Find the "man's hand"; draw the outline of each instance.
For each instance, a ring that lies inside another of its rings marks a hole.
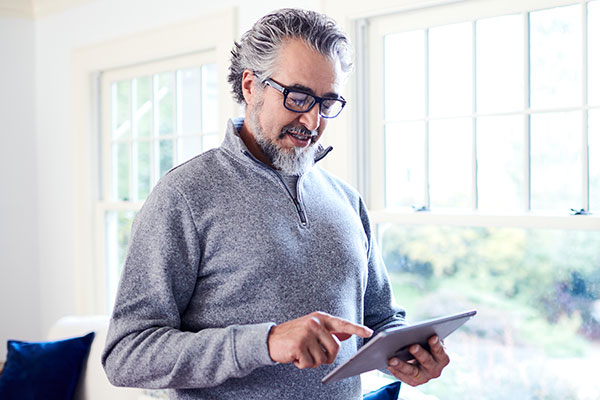
[[[339,350],[340,342],[349,338],[353,335],[357,335],[363,338],[371,337],[373,331],[367,327],[320,312],[315,312],[300,318],[274,326],[269,333],[268,342],[269,355],[273,361],[281,363],[292,363],[300,369],[309,368],[315,368],[323,364],[331,364],[335,359]]]
[[[450,361],[448,356],[442,343],[437,336],[433,336],[428,341],[432,353],[427,352],[424,348],[416,344],[410,347],[409,351],[416,359],[405,362],[397,358],[393,358],[389,360],[388,369],[395,377],[411,386],[417,386],[425,383],[432,379],[439,377],[444,367],[448,365]]]

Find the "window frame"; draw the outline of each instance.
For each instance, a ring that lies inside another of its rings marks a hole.
[[[72,102],[71,133],[73,154],[71,178],[74,184],[72,197],[74,234],[72,239],[74,244],[73,263],[73,294],[76,314],[107,314],[106,271],[101,259],[102,255],[98,248],[98,221],[100,217],[96,204],[101,197],[101,172],[99,168],[101,153],[100,78],[101,72],[135,65],[208,51],[214,51],[218,78],[218,122],[217,131],[221,140],[224,136],[224,129],[227,119],[239,113],[239,108],[230,95],[230,88],[225,78],[229,62],[231,46],[237,36],[237,11],[233,6],[222,10],[185,21],[123,36],[104,42],[77,49],[73,52],[71,60],[71,98]],[[125,209],[130,205],[119,205]]]
[[[106,291],[107,295],[105,301],[107,310],[112,309],[114,296],[116,295],[117,284],[119,279],[117,266],[110,265],[107,258],[108,245],[107,234],[108,225],[106,219],[108,212],[130,211],[135,212],[139,211],[143,204],[145,199],[135,200],[115,200],[114,187],[112,180],[113,164],[113,150],[112,145],[115,141],[112,137],[112,96],[111,87],[114,82],[143,77],[151,77],[151,86],[155,85],[153,77],[163,72],[177,73],[176,71],[192,68],[200,68],[208,64],[216,64],[216,54],[214,50],[206,50],[194,54],[170,58],[165,60],[153,61],[134,66],[114,69],[102,72],[100,76],[101,86],[100,90],[101,104],[100,111],[101,115],[100,184],[99,198],[96,204],[96,228],[95,239],[98,268],[105,267]],[[152,145],[151,155],[150,190],[154,187],[160,178],[159,166],[155,158],[155,142],[161,140],[172,140],[176,142],[183,137],[196,137],[203,138],[214,133],[201,131],[192,135],[188,134],[181,135],[175,118],[175,132],[165,136],[157,135],[154,117],[156,113],[155,108],[152,119],[152,135],[142,140]],[[133,193],[134,184],[131,180],[135,175],[134,160],[130,158],[130,173],[129,192]],[[173,156],[174,166],[184,161],[179,159],[177,152],[178,146],[173,145]],[[115,142],[134,144],[137,138],[132,136],[126,139],[119,139]],[[177,86],[175,82],[173,96],[178,97]]]
[[[358,64],[364,64],[367,70],[357,77],[357,93],[364,93],[368,98],[366,114],[367,123],[357,124],[357,138],[365,138],[368,147],[366,160],[358,169],[359,182],[364,182],[359,188],[366,196],[373,224],[392,222],[404,224],[420,224],[517,227],[593,230],[600,229],[600,215],[570,215],[566,209],[564,214],[552,214],[535,211],[492,214],[476,210],[476,157],[472,166],[472,210],[435,210],[424,212],[416,212],[409,208],[385,209],[385,178],[384,109],[383,38],[385,34],[469,21],[474,29],[476,19],[512,14],[522,14],[523,32],[528,36],[529,28],[529,12],[561,6],[579,4],[585,7],[590,0],[554,0],[550,1],[530,0],[525,2],[513,1],[484,0],[480,1],[422,2],[421,6],[407,7],[399,12],[389,12],[357,19],[355,31],[357,42],[369,44],[357,49]],[[583,203],[577,207],[589,210],[588,144],[587,127],[588,110],[600,108],[596,106],[591,107],[586,103],[587,81],[587,59],[586,14],[584,9],[582,15],[582,47],[582,107],[552,109],[552,111],[582,111],[582,133],[581,137],[582,165],[580,175]],[[524,48],[525,104],[523,123],[525,127],[524,176],[526,210],[530,210],[530,119],[532,114],[548,110],[532,110],[529,101],[529,37],[526,35]],[[473,121],[482,114],[474,112],[469,116]],[[430,162],[426,159],[426,170]],[[472,150],[474,156],[476,142]]]

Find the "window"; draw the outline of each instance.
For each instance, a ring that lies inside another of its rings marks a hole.
[[[383,160],[371,172],[373,209],[413,208],[436,211],[479,211],[485,213],[567,215],[573,210],[598,211],[598,157],[596,120],[600,107],[597,82],[599,73],[598,0],[592,0],[551,8],[494,15],[487,9],[481,18],[476,17],[479,6],[465,1],[463,20],[458,12],[444,14],[441,10],[430,10],[374,19],[370,31],[372,84],[370,96],[384,101],[374,105],[370,114],[372,160]],[[431,18],[439,23],[430,26]],[[487,1],[498,6],[502,2]]]
[[[476,307],[480,314],[446,341],[453,361],[440,381],[433,381],[418,389],[435,398],[504,398],[591,399],[600,397],[600,385],[591,371],[600,354],[600,201],[600,98],[600,1],[508,1],[486,0],[457,2],[368,19],[368,80],[362,83],[368,94],[368,139],[370,155],[367,167],[369,205],[397,302],[406,307],[412,322]]]
[[[125,258],[131,224],[137,211],[159,179],[174,166],[183,162],[204,151],[219,146],[217,99],[217,77],[213,54],[209,52],[179,58],[110,71],[103,74],[101,92],[103,97],[102,118],[102,199],[98,205],[98,222],[101,247],[97,252],[104,255],[107,287],[107,308],[111,309],[121,271]]]

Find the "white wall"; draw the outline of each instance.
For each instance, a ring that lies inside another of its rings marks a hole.
[[[0,360],[4,358],[6,339],[22,338],[26,340],[37,339],[41,333],[39,280],[37,186],[37,150],[34,123],[34,24],[31,20],[0,16]]]
[[[0,88],[2,139],[0,146],[0,170],[2,174],[2,194],[0,198],[0,359],[4,358],[4,342],[8,336],[41,341],[52,323],[61,316],[77,313],[75,249],[73,245],[76,225],[74,209],[75,187],[72,171],[76,149],[72,142],[71,65],[73,52],[78,49],[124,36],[195,18],[230,7],[238,7],[238,33],[247,30],[255,20],[270,10],[286,6],[320,9],[320,1],[264,1],[222,0],[218,2],[191,0],[95,0],[62,12],[32,20],[23,20],[12,17],[0,17]]]
[[[76,296],[77,272],[82,265],[75,265],[76,206],[77,190],[73,168],[78,149],[73,140],[73,112],[71,78],[73,56],[78,50],[131,35],[194,19],[236,6],[238,36],[263,14],[274,9],[287,6],[308,8],[328,12],[350,32],[352,17],[388,10],[404,5],[439,2],[444,0],[375,0],[371,2],[336,0],[221,0],[217,2],[201,0],[84,0],[76,7],[32,20],[0,16],[0,174],[2,186],[0,197],[0,359],[4,359],[5,339],[11,337],[41,341],[52,323],[61,316],[76,313],[79,308]],[[324,161],[324,166],[348,180],[353,178],[354,159],[348,144],[352,139],[348,132],[352,119],[350,111],[329,126],[325,141],[334,144],[337,150]],[[345,98],[353,95],[349,86]]]

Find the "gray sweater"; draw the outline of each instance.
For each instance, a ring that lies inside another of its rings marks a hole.
[[[162,178],[150,195],[134,221],[128,252],[112,316],[102,361],[109,380],[119,386],[174,389],[170,396],[179,399],[304,399],[348,400],[361,398],[360,378],[356,377],[325,385],[319,381],[330,370],[353,355],[363,343],[355,336],[343,342],[334,364],[301,371],[291,364],[275,364],[268,355],[267,338],[271,326],[320,310],[368,326],[376,331],[404,323],[404,311],[393,305],[389,282],[372,234],[365,206],[357,192],[316,165],[297,180],[297,201],[286,187],[279,173],[255,159],[249,152],[237,132],[243,120],[229,121],[226,137],[221,147],[208,151],[173,169]],[[317,161],[328,152],[321,149]]]

